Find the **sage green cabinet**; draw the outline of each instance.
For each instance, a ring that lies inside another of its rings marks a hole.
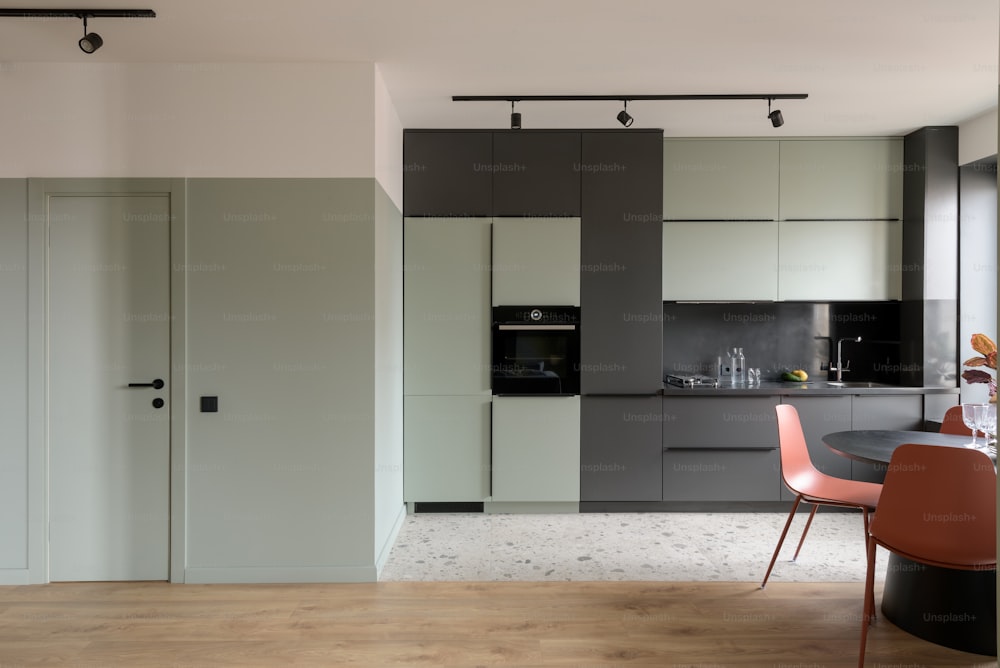
[[[404,395],[469,395],[490,392],[490,273],[491,218],[405,218],[404,223]]]
[[[492,305],[567,305],[578,306],[580,302],[580,218],[523,218],[506,217],[493,219],[492,281]]]
[[[663,152],[664,168],[663,215],[665,220],[774,220],[778,218],[779,187],[779,143],[775,140],[735,139],[666,139]]]
[[[725,301],[744,300],[774,301],[778,298],[778,223],[774,221],[668,221],[663,224],[663,243],[662,293],[664,301],[683,300]]]
[[[799,219],[901,219],[902,213],[903,142],[901,138],[861,138],[856,139],[804,140],[781,140],[779,148],[780,218],[784,220]]]
[[[897,220],[809,220],[805,221],[780,221],[777,235],[778,241],[777,281],[779,300],[851,301],[898,300],[901,296],[902,222]]]
[[[480,502],[490,495],[490,396],[404,396],[404,502]]]
[[[404,421],[404,500],[408,502],[482,501],[489,495],[490,415],[490,246],[491,220],[487,218],[405,218],[404,223]]]
[[[498,396],[493,399],[492,432],[492,500],[503,502],[580,502],[580,396],[538,396],[526,397]]]

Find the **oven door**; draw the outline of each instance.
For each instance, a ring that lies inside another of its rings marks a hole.
[[[493,330],[492,394],[547,395],[579,395],[579,326],[575,324],[525,323],[511,323],[494,323]]]

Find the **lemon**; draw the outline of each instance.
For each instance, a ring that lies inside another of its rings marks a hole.
[[[799,380],[804,381],[808,380],[808,375],[806,371],[801,369],[795,369],[792,373],[797,376]]]

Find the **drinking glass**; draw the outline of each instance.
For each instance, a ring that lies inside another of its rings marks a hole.
[[[962,403],[962,410],[963,424],[972,431],[972,441],[965,446],[972,448],[978,448],[977,435],[978,426],[976,420],[976,407],[983,404]]]
[[[983,448],[989,448],[991,435],[995,435],[997,417],[995,404],[984,404],[976,408],[976,417],[979,430],[984,433],[984,441]]]

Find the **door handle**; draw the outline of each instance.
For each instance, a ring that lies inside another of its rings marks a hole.
[[[150,387],[157,390],[163,388],[165,384],[162,379],[156,378],[150,383],[129,383],[127,387]]]

